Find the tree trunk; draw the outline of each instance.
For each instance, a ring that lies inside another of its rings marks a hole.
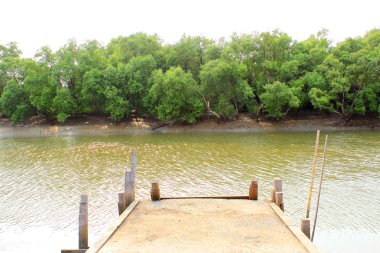
[[[234,103],[236,116],[238,115],[238,108],[237,103],[235,98],[233,99]]]
[[[263,104],[261,103],[258,108],[256,114],[256,122],[259,123],[259,118],[261,111],[263,107]]]
[[[207,101],[205,97],[199,92],[198,93],[202,98],[203,99],[208,113],[210,113],[214,115],[219,119],[221,118],[219,114],[214,111],[213,112],[210,108],[209,101]]]

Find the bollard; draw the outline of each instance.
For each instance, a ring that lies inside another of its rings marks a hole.
[[[306,219],[301,219],[301,230],[310,240],[310,219],[308,218],[304,218]]]
[[[79,249],[88,249],[88,196],[86,195],[81,195],[80,200],[79,219]]]
[[[125,196],[123,191],[122,193],[118,193],[118,199],[119,199],[118,203],[118,207],[119,215],[120,215],[125,211],[126,207]]]
[[[134,150],[132,153],[132,167],[130,171],[126,171],[125,174],[125,188],[124,190],[125,204],[127,208],[135,199],[135,188],[136,168],[136,153]]]
[[[284,212],[284,207],[283,196],[283,192],[276,192],[275,194],[276,202],[275,202],[278,207]]]
[[[257,200],[258,198],[258,180],[257,178],[253,178],[250,185],[249,192],[249,200]]]
[[[276,178],[275,177],[274,182],[272,193],[272,202],[276,203],[275,194],[277,192],[282,192],[282,180],[278,178]]]
[[[151,199],[152,201],[156,201],[160,200],[160,193],[159,182],[157,181],[153,181],[151,184]]]

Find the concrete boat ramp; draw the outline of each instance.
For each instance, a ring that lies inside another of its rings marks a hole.
[[[162,199],[158,201],[135,201],[124,211],[116,222],[108,230],[87,252],[115,253],[122,252],[281,252],[285,253],[310,252],[319,252],[307,237],[303,234],[298,226],[294,226],[277,205],[268,201],[243,199],[195,198],[182,199]]]
[[[149,252],[235,252],[290,253],[307,252],[314,253],[319,252],[309,239],[310,235],[310,219],[302,219],[301,227],[293,225],[289,218],[284,214],[284,203],[281,179],[274,179],[271,200],[258,200],[258,178],[253,178],[247,191],[249,196],[177,197],[161,197],[160,192],[159,181],[154,181],[151,185],[151,200],[135,200],[136,153],[132,152],[132,169],[125,172],[124,192],[118,194],[119,201],[118,203],[119,217],[96,243],[89,248],[88,241],[88,195],[81,195],[79,214],[79,249],[63,249],[60,253],[94,253]]]

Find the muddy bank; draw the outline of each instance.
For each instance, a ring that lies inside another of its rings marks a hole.
[[[318,116],[298,117],[290,117],[281,121],[272,121],[263,119],[259,122],[246,115],[240,115],[237,120],[229,121],[218,121],[214,119],[204,119],[194,124],[183,124],[177,123],[170,125],[149,119],[140,118],[122,122],[116,124],[105,118],[99,117],[83,117],[69,120],[66,124],[49,124],[45,122],[31,119],[27,124],[14,126],[10,123],[9,119],[1,119],[0,124],[0,137],[31,136],[46,136],[57,135],[61,136],[80,135],[97,135],[143,133],[151,133],[160,132],[164,133],[185,132],[250,132],[273,131],[314,131],[317,129],[328,131],[345,130],[380,130],[380,119],[368,118],[358,118],[346,123],[335,117]]]

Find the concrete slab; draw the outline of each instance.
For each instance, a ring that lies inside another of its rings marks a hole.
[[[153,202],[149,201],[141,201],[115,230],[102,247],[93,252],[111,253],[122,252],[281,252],[285,253],[310,252],[318,252],[315,247],[311,250],[300,240],[283,220],[273,209],[270,204],[262,201],[215,199],[173,199]]]

